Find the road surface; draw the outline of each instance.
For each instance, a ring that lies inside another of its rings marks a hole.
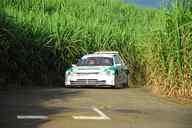
[[[192,128],[192,105],[182,105],[171,102],[165,99],[159,97],[153,96],[150,92],[143,88],[110,89],[92,88],[74,88],[70,89],[60,88],[53,89],[32,89],[28,90],[8,91],[0,91],[0,128],[16,128],[14,127],[22,128]]]

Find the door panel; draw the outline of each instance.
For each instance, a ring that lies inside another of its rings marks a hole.
[[[117,75],[118,81],[117,79],[118,84],[123,84],[127,82],[127,73],[128,69],[127,65],[125,65],[123,61],[120,57],[119,55],[115,55],[114,58],[117,70],[118,70],[118,77]]]

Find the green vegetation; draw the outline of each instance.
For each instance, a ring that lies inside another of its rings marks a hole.
[[[62,76],[64,71],[70,64],[75,62],[77,58],[83,54],[99,50],[115,50],[119,51],[124,59],[129,64],[131,78],[133,85],[139,84],[152,85],[152,87],[169,95],[186,96],[192,96],[192,11],[192,7],[190,3],[182,4],[175,3],[170,9],[145,9],[127,5],[117,0],[8,0],[0,2],[0,38],[0,56],[1,67],[3,71],[0,74],[2,78],[0,81],[6,83],[11,81],[12,83],[16,82],[20,85],[27,82],[50,83],[54,83],[54,81],[62,81]],[[49,80],[55,78],[52,82]]]

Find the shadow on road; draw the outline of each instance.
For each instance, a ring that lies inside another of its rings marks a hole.
[[[70,111],[70,108],[62,107],[56,107],[58,108],[52,107],[47,107],[43,104],[44,102],[56,99],[57,100],[61,100],[64,102],[67,97],[68,99],[68,95],[69,93],[71,98],[71,94],[76,95],[77,95],[81,92],[77,90],[72,91],[60,88],[61,89],[39,89],[27,90],[7,91],[0,91],[0,116],[1,114],[0,121],[0,127],[3,128],[11,128],[15,127],[22,128],[38,128],[39,125],[48,121],[49,121],[49,119],[43,120],[30,120],[32,119],[21,120],[17,119],[17,115],[42,115],[46,116],[59,113],[60,112],[65,112]]]

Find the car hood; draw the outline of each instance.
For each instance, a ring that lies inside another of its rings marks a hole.
[[[112,66],[79,66],[75,67],[72,67],[70,70],[71,72],[76,73],[99,73],[107,70],[110,69],[115,68]]]

